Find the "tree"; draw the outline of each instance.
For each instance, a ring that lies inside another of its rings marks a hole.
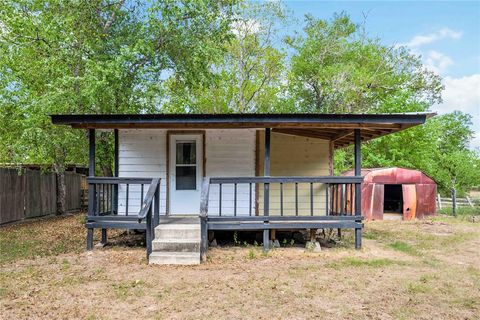
[[[215,77],[213,82],[209,83],[205,86],[198,86],[193,90],[180,85],[172,78],[167,89],[172,95],[168,103],[171,110],[176,112],[243,113],[268,112],[277,112],[280,95],[285,87],[281,80],[284,72],[285,54],[276,44],[278,37],[277,33],[279,28],[287,23],[287,12],[280,2],[273,2],[259,3],[254,2],[242,3],[235,7],[233,20],[230,26],[233,35],[224,46],[224,55],[212,65]]]
[[[306,17],[307,24],[304,29],[306,36],[288,37],[287,42],[295,52],[291,59],[291,69],[289,74],[290,94],[296,110],[303,112],[342,113],[380,112],[385,109],[385,104],[402,105],[402,111],[412,111],[420,106],[423,112],[425,107],[440,101],[440,94],[443,88],[439,77],[424,68],[419,58],[411,54],[406,48],[382,45],[378,39],[369,38],[360,26],[353,23],[347,14],[335,14],[332,20],[319,20],[310,16]]]
[[[435,174],[436,179],[441,185],[444,191],[450,190],[453,199],[458,192],[463,193],[473,186],[480,185],[480,155],[476,152],[468,149],[468,145],[473,137],[474,133],[471,127],[472,124],[470,115],[456,111],[450,114],[446,114],[435,121],[436,129],[438,133],[437,144],[437,151],[434,155],[438,168]]]
[[[59,177],[60,196],[64,195],[63,173],[65,162],[86,163],[86,151],[84,133],[77,130],[51,126],[49,114],[65,113],[129,113],[152,112],[160,109],[165,96],[162,84],[170,76],[188,88],[210,80],[210,64],[222,50],[223,43],[229,36],[233,1],[200,0],[194,1],[155,1],[145,4],[123,1],[101,1],[22,0],[15,2],[0,0],[0,108],[7,111],[0,118],[3,130],[0,143],[5,149],[0,150],[0,159],[10,162],[37,162],[45,164],[52,164]],[[105,176],[112,173],[111,136],[101,132],[98,141],[100,169]],[[64,211],[60,204],[59,213]]]
[[[391,167],[396,166],[417,169],[422,171],[434,179],[437,183],[441,192],[450,192],[454,190],[462,194],[472,186],[480,184],[479,154],[468,149],[468,145],[473,136],[471,119],[470,115],[455,111],[455,112],[428,119],[425,125],[416,127],[371,141],[365,144],[362,151],[363,157],[362,162],[365,167]],[[345,159],[351,158],[348,149],[336,154],[336,161],[342,169],[351,167],[351,163]]]
[[[342,13],[334,16],[332,20],[319,20],[310,16],[306,16],[305,36],[288,37],[285,42],[294,50],[288,77],[288,103],[291,107],[286,109],[304,112],[337,113],[394,113],[427,111],[433,104],[441,102],[441,93],[443,89],[439,76],[425,69],[419,57],[412,55],[408,48],[382,45],[379,40],[368,37],[363,27],[352,22],[348,16]],[[473,184],[479,184],[478,171],[478,154],[468,150],[468,143],[472,139],[471,116],[457,112],[453,113],[429,119],[426,125],[413,128],[366,143],[363,148],[363,166],[368,167],[387,167],[396,166],[419,169],[434,178],[442,191],[457,190],[462,193]],[[352,167],[352,147],[335,152],[335,169],[340,173]]]

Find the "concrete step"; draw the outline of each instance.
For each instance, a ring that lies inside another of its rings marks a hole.
[[[154,239],[152,243],[152,247],[153,251],[174,252],[200,252],[200,239]]]
[[[403,214],[393,213],[384,213],[383,218],[385,220],[403,220]]]
[[[200,224],[159,224],[155,229],[155,239],[163,240],[172,239],[192,239],[199,240],[201,232]]]
[[[152,252],[149,257],[149,264],[175,265],[193,265],[200,264],[200,252]]]

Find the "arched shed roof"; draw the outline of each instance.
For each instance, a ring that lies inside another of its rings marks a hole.
[[[436,182],[422,172],[418,170],[408,169],[395,167],[393,168],[378,168],[362,169],[361,174],[364,178],[364,183],[372,183],[395,184],[436,184]],[[354,175],[354,170],[350,170],[342,174],[344,176],[350,176]]]

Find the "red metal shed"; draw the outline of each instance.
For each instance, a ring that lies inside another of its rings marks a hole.
[[[364,178],[362,185],[362,215],[367,219],[375,220],[390,219],[397,219],[410,220],[416,218],[420,219],[426,216],[434,215],[436,211],[436,201],[437,187],[435,181],[420,171],[396,167],[394,168],[382,168],[364,169],[360,172]],[[348,176],[354,175],[353,170],[345,172],[341,175]],[[350,198],[347,191],[346,198]]]

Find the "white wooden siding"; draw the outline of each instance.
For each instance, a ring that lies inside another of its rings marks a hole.
[[[255,176],[255,130],[251,129],[244,129],[222,130],[213,129],[206,131],[206,175],[212,177]],[[234,214],[234,185],[222,185],[222,216],[230,216]],[[237,215],[249,215],[249,185],[238,185],[237,194]],[[218,185],[211,185],[209,201],[209,215],[219,215],[219,189]],[[255,188],[252,188],[252,214],[255,214]]]
[[[329,175],[329,141],[318,139],[274,133],[272,133],[271,138],[270,171],[272,176],[322,176]],[[313,209],[315,215],[324,215],[326,206],[326,184],[313,184]],[[298,215],[310,215],[310,184],[298,183]],[[284,206],[284,215],[295,215],[295,184],[285,184],[283,192]],[[270,184],[270,215],[280,215],[280,184]],[[260,142],[259,149],[259,170],[263,173],[264,149],[264,144]],[[259,211],[263,212],[263,188],[261,188],[259,194]],[[264,133],[260,132],[260,141],[264,141]]]
[[[161,178],[160,193],[160,213],[165,215],[166,209],[166,130],[158,129],[149,129],[141,130],[134,129],[130,130],[119,130],[119,177],[146,177],[148,178],[157,177]],[[129,198],[128,213],[133,215],[138,214],[141,204],[141,186],[129,186]],[[119,214],[126,214],[126,185],[120,185],[119,190]],[[145,185],[144,190],[144,195],[148,192],[148,185]]]
[[[119,130],[119,177],[161,177],[161,185],[160,214],[166,214],[166,155],[167,151],[166,140],[166,130],[153,129],[138,130]],[[223,177],[234,176],[255,176],[255,130],[246,129],[226,130],[212,129],[205,132],[205,139],[206,175]],[[248,185],[239,185],[237,191],[237,215],[244,215],[249,213],[249,190]],[[233,185],[224,185],[222,191],[222,215],[233,215]],[[141,199],[140,186],[130,186],[129,193],[129,214],[137,214],[140,209]],[[217,186],[212,186],[210,197],[209,215],[218,215],[218,202],[219,198]],[[126,185],[119,185],[119,214],[125,214],[126,202]],[[254,213],[255,192],[253,187],[252,198],[252,212]],[[144,189],[144,195],[148,191],[147,184]]]
[[[162,215],[166,213],[166,154],[167,150],[166,141],[166,130],[154,129],[144,130],[119,130],[119,173],[121,177],[161,177],[161,192],[160,211]],[[205,131],[205,139],[206,175],[212,177],[255,176],[255,129],[210,129]],[[329,175],[328,158],[329,150],[327,141],[282,135],[272,134],[271,167],[271,176],[280,175],[306,176]],[[239,185],[237,191],[237,215],[248,215],[250,204],[249,185]],[[222,186],[222,215],[228,216],[234,213],[234,188],[231,184]],[[309,193],[309,185],[299,185],[299,214],[309,214],[310,208]],[[317,183],[314,187],[314,203],[315,215],[318,211],[323,212],[325,207],[325,186]],[[140,187],[130,186],[129,214],[137,214],[140,209],[141,201]],[[219,190],[218,185],[212,185],[210,192],[209,215],[219,215]],[[285,210],[291,213],[294,205],[294,192],[293,185],[286,185],[284,190]],[[277,214],[279,210],[279,186],[275,184],[271,186],[271,214]],[[125,214],[125,194],[126,188],[124,184],[119,187],[119,214]],[[259,171],[263,172],[263,144],[261,142],[259,153]],[[252,189],[251,205],[252,215],[255,211],[255,190],[254,185]],[[262,197],[263,191],[261,187],[259,196],[260,212],[263,204]],[[144,194],[148,191],[148,186],[144,187]],[[263,142],[263,131],[260,138]]]

